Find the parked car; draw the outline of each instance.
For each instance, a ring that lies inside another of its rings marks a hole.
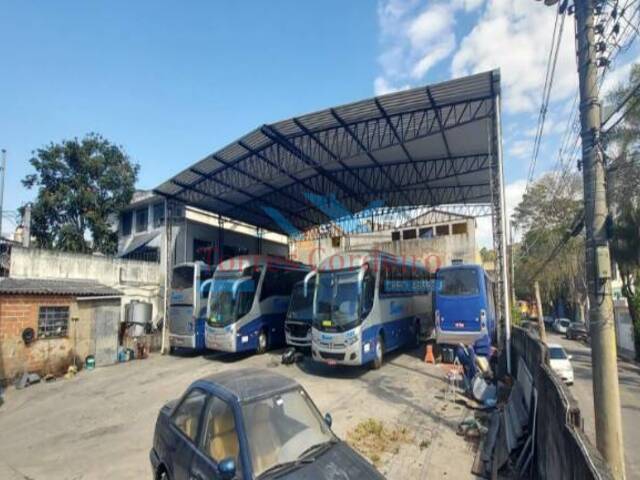
[[[553,326],[553,330],[558,333],[562,334],[566,334],[568,328],[571,322],[569,319],[563,318],[558,318],[554,321]]]
[[[550,367],[567,385],[572,385],[574,381],[574,375],[573,368],[570,361],[572,357],[566,354],[566,352],[562,346],[558,344],[549,344],[548,346]]]
[[[248,480],[309,478],[318,479],[385,479],[382,475],[364,458],[335,436],[331,429],[332,417],[328,414],[323,418],[308,394],[296,381],[273,372],[257,369],[242,369],[210,375],[193,383],[179,400],[170,401],[159,411],[150,457],[154,478],[165,480],[210,479],[217,480],[244,479]]]
[[[589,335],[587,327],[584,322],[571,322],[567,329],[566,334],[567,339],[576,340],[587,340]]]

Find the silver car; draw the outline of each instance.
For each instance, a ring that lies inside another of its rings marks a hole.
[[[571,322],[569,319],[565,318],[558,318],[554,321],[553,326],[553,330],[558,333],[562,334],[566,334]]]

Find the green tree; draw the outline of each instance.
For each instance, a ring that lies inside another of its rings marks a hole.
[[[579,174],[570,173],[563,175],[553,172],[545,175],[532,184],[515,210],[513,217],[516,228],[524,234],[515,257],[515,281],[516,297],[526,299],[533,299],[533,276],[540,271],[538,277],[543,305],[553,305],[559,301],[563,302],[573,315],[584,319],[587,299],[584,266],[584,239],[582,235],[571,237],[564,247],[560,250],[556,258],[545,266],[546,261],[551,253],[567,234],[581,210],[582,184]]]
[[[99,252],[110,254],[116,251],[117,235],[112,226],[115,215],[129,203],[133,194],[139,166],[131,162],[122,148],[111,143],[98,134],[90,133],[82,139],[64,140],[58,144],[51,144],[34,152],[30,162],[36,173],[26,175],[22,182],[26,188],[38,190],[32,209],[31,232],[39,247],[78,252]]]
[[[622,281],[622,293],[626,298],[634,329],[634,341],[636,349],[636,355],[640,360],[640,93],[636,92],[628,102],[628,108],[623,119],[610,135],[607,150],[610,161],[607,180],[607,188],[613,221],[613,235],[611,246],[613,257],[618,267]],[[615,107],[628,97],[634,87],[640,83],[640,64],[635,64],[631,70],[629,81],[617,88],[607,99],[610,106]]]

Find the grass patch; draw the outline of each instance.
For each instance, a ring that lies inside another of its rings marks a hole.
[[[398,454],[401,443],[412,443],[413,437],[409,432],[406,427],[392,428],[375,419],[370,418],[361,422],[352,430],[347,433],[347,440],[349,444],[371,460],[375,466],[379,466],[383,454],[387,453],[394,454]]]

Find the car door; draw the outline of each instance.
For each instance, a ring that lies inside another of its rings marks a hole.
[[[233,479],[244,479],[238,433],[232,405],[218,396],[212,395],[208,403],[203,419],[202,433],[199,448],[193,456],[190,474],[191,480],[225,480],[224,476],[219,472],[218,465],[224,460],[233,459],[236,467],[236,474]]]
[[[173,441],[167,446],[168,454],[168,464],[167,466],[170,471],[172,480],[190,480],[189,471],[192,461],[194,453],[197,449],[202,416],[203,411],[208,399],[208,394],[201,389],[195,388],[188,393],[174,411],[171,418],[170,427],[172,434]]]

